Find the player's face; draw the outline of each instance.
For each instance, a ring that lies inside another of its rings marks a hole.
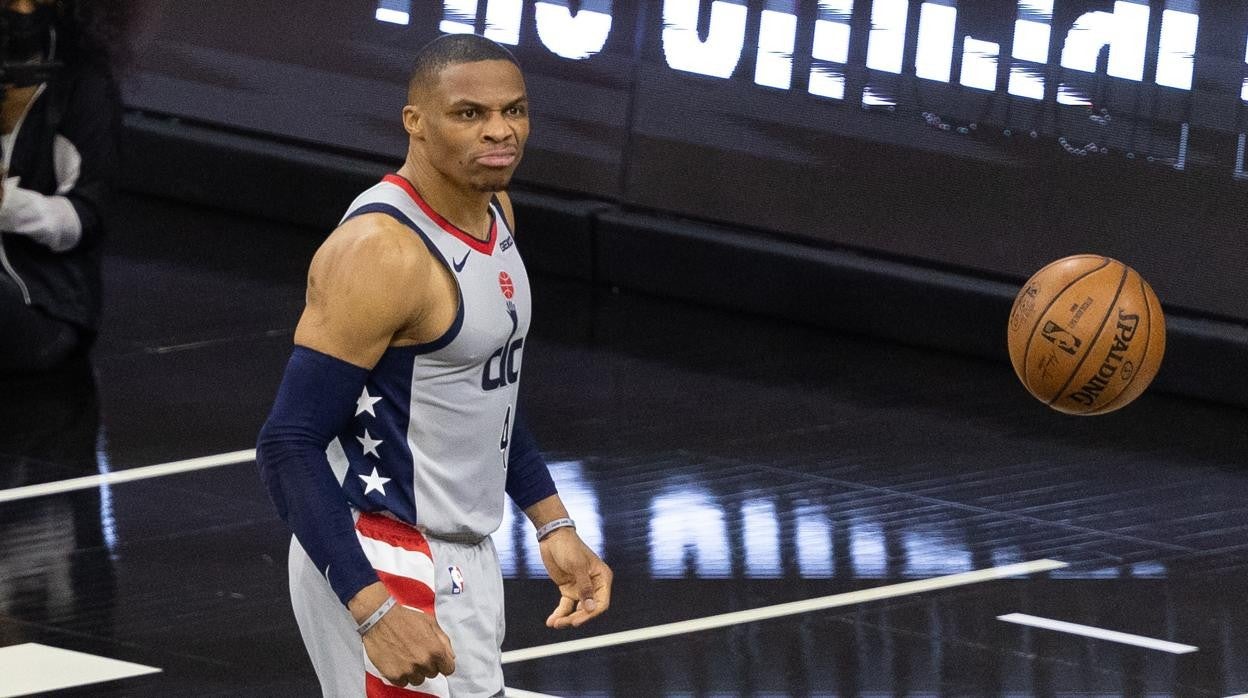
[[[520,161],[529,132],[528,106],[524,81],[519,69],[508,60],[490,60],[448,66],[441,71],[436,85],[421,99],[420,120],[412,135],[422,140],[430,164],[458,186],[481,192],[493,192],[505,189]]]

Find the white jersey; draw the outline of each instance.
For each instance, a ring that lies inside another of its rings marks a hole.
[[[526,271],[497,202],[490,204],[492,223],[488,241],[482,242],[455,227],[432,209],[405,178],[390,174],[352,202],[343,220],[366,213],[388,214],[408,226],[453,275],[460,295],[457,318],[444,336],[428,344],[388,348],[371,372],[348,425],[328,446],[329,461],[351,504],[360,511],[385,512],[436,537],[472,541],[486,537],[498,527],[502,516],[511,424],[514,417],[524,343],[531,317],[531,296]]]

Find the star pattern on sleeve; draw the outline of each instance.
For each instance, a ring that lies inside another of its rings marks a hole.
[[[374,405],[383,399],[379,396],[375,397],[370,395],[365,385],[361,395],[357,400],[357,407],[355,413],[355,417],[366,412],[373,417],[377,416],[374,410]]]
[[[372,437],[367,429],[365,429],[363,436],[356,436],[357,440],[361,445],[365,454],[380,458],[377,448],[384,442],[384,440],[376,439]]]
[[[392,478],[381,477],[378,472],[378,469],[374,466],[370,475],[357,475],[365,484],[364,494],[367,495],[371,492],[376,491],[380,492],[383,497],[387,495],[384,489],[385,483],[390,482]]]

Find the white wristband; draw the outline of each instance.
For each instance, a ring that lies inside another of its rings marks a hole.
[[[391,595],[365,620],[357,626],[357,632],[362,636],[366,634],[373,626],[377,624],[386,613],[397,603],[395,598]]]
[[[564,517],[553,520],[536,529],[536,537],[539,542],[549,534],[555,530],[560,528],[569,527],[575,529],[575,524],[572,519]]]

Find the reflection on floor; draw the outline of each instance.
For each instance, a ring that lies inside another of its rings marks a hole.
[[[508,686],[554,696],[1228,695],[1248,691],[1248,476],[1241,466],[1248,442],[1245,412],[1151,393],[1119,414],[1081,419],[1054,414],[1025,394],[1009,367],[536,277],[536,318],[524,356],[526,408],[582,535],[613,565],[618,579],[611,612],[587,628],[556,634],[541,623],[556,601],[524,518],[510,510],[496,537],[507,581],[508,651],[1043,559],[1067,563],[1062,569],[507,663]],[[301,696],[318,692],[286,599],[285,532],[248,462],[181,474],[0,503],[0,648],[36,643],[159,668],[162,672],[91,685],[63,695]],[[134,197],[108,259],[107,325],[91,360],[39,379],[5,380],[0,389],[0,490],[250,448],[276,387],[302,300],[304,270],[318,239],[310,232]],[[1198,651],[1180,655],[999,621],[1009,613],[1022,613],[1195,646]],[[7,689],[0,653],[0,696]]]

